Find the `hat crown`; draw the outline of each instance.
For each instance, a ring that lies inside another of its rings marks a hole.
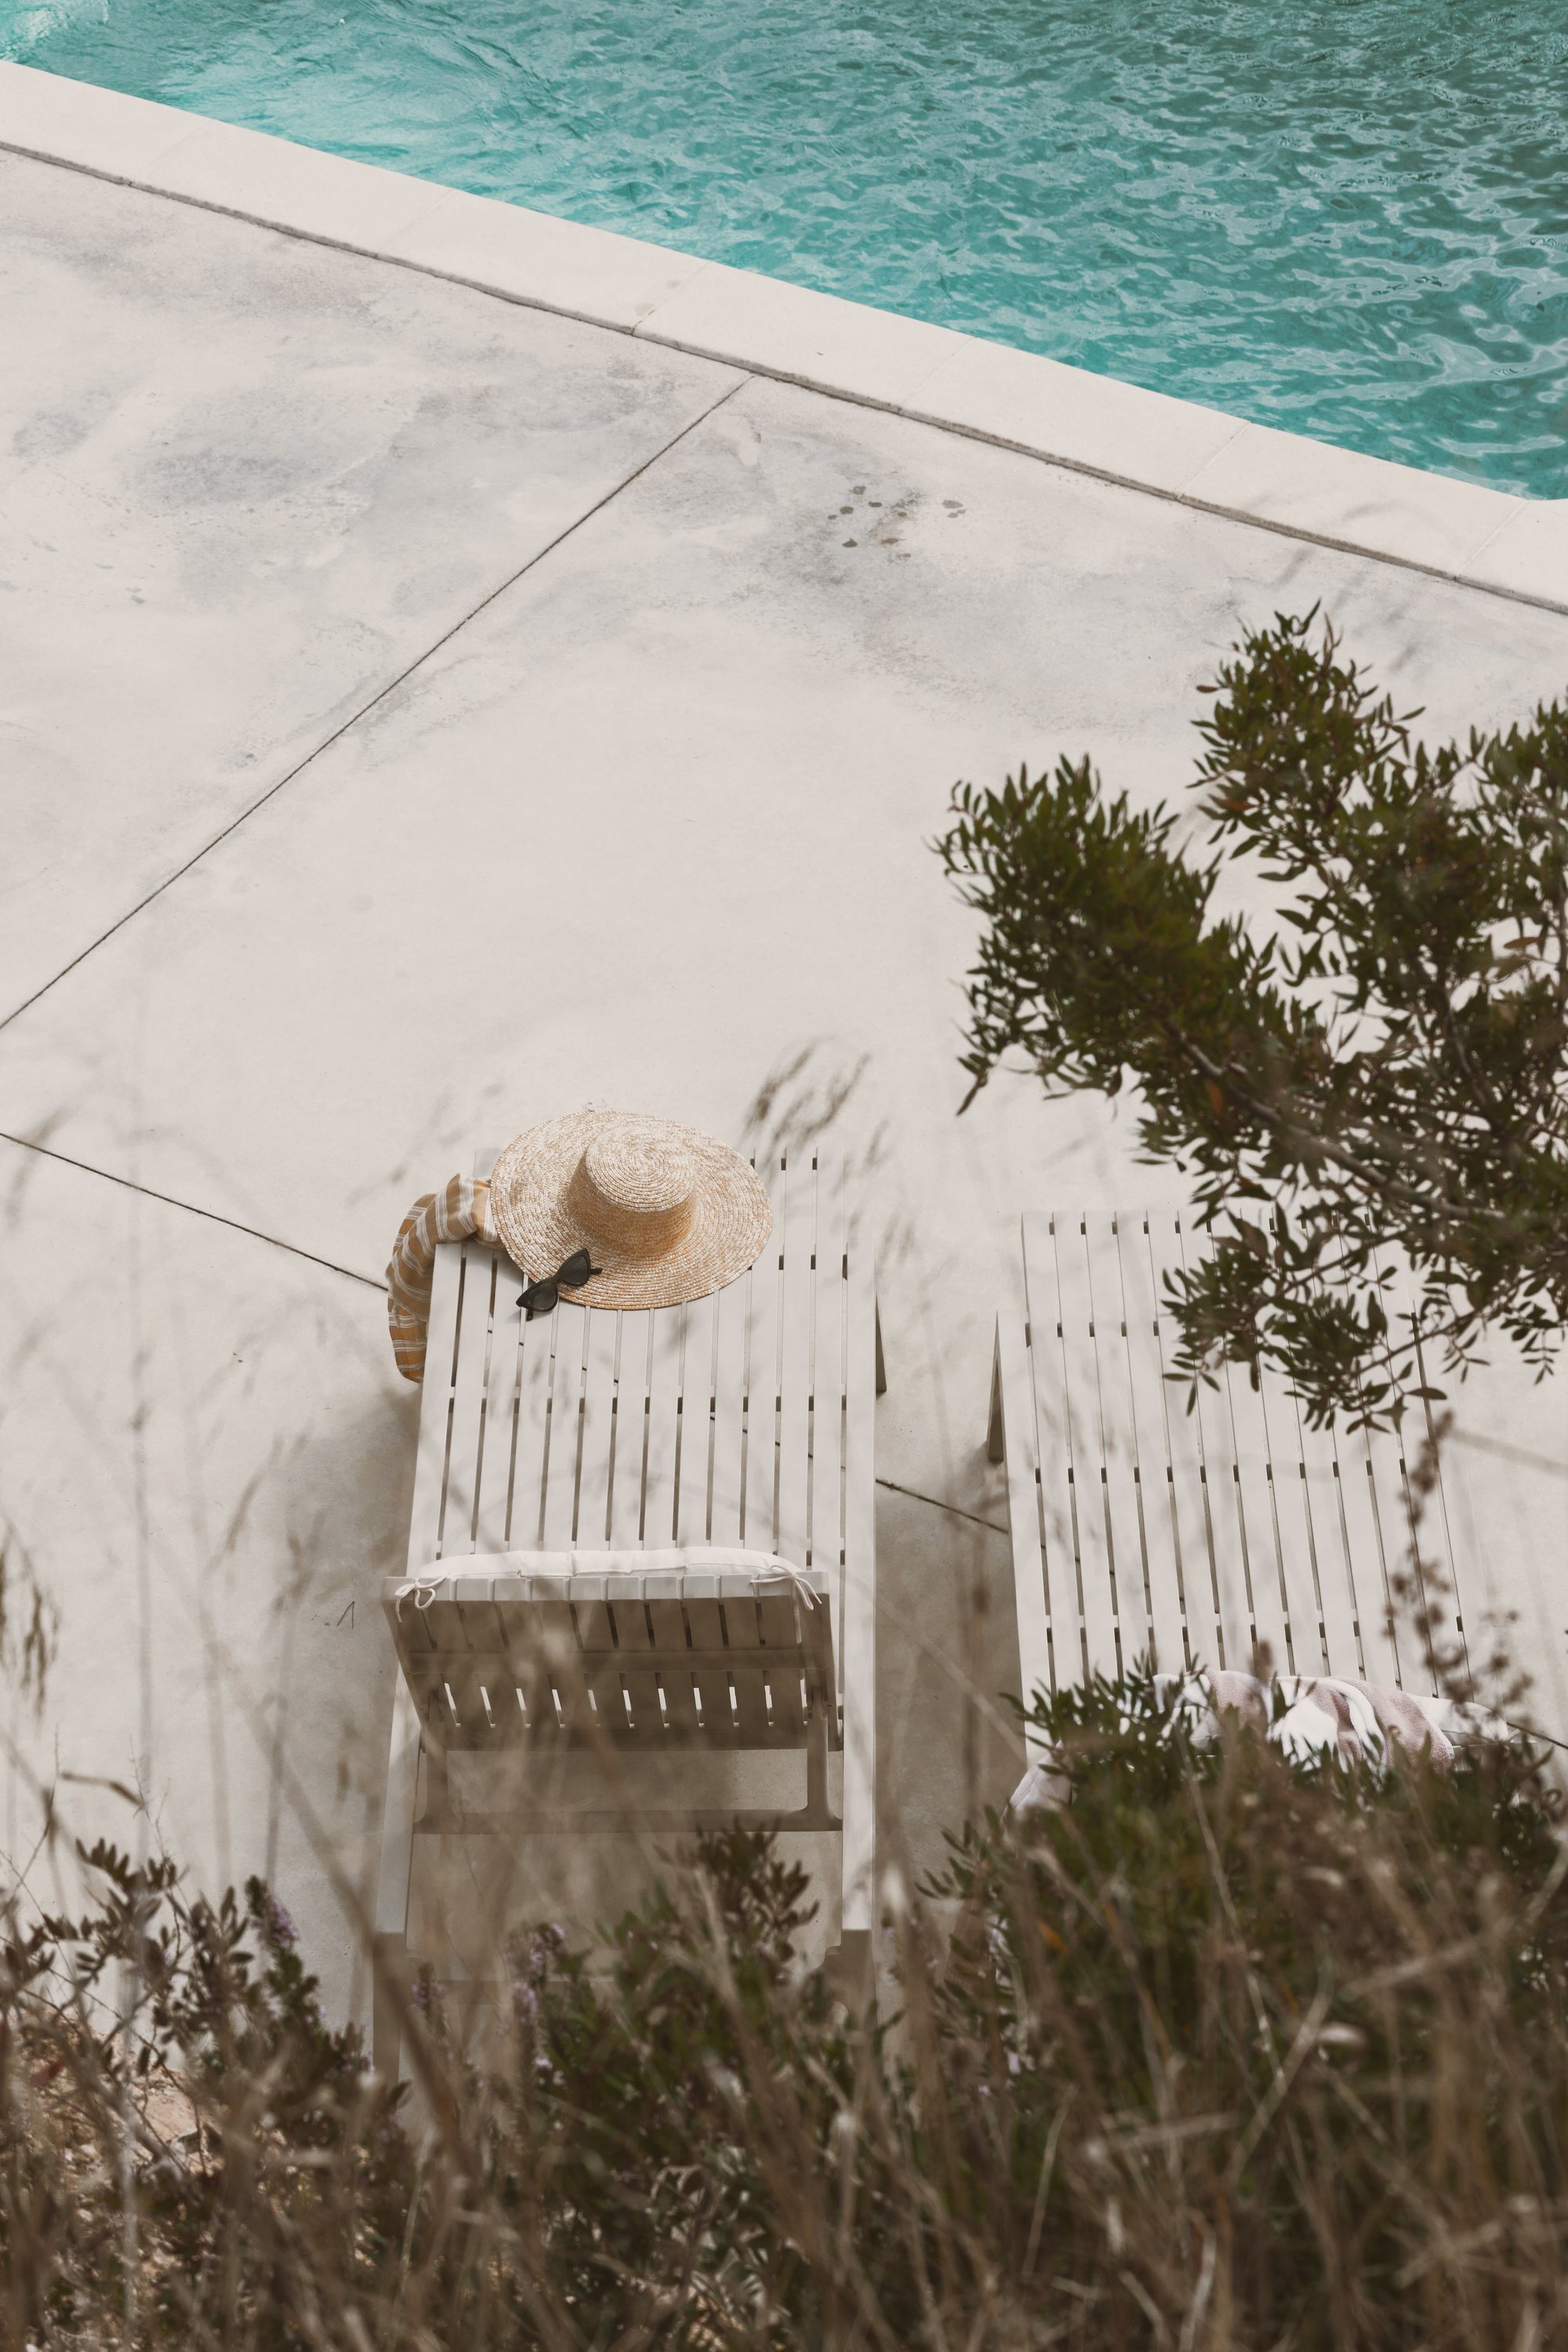
[[[767,1242],[773,1217],[768,1195],[753,1167],[731,1148],[694,1129],[652,1115],[596,1109],[570,1113],[524,1130],[499,1156],[490,1178],[489,1200],[497,1232],[511,1260],[533,1279],[547,1279],[586,1246],[595,1270],[584,1288],[562,1287],[567,1302],[616,1311],[655,1309],[709,1296],[745,1272]]]
[[[684,1235],[691,1221],[692,1197],[700,1172],[695,1154],[667,1128],[629,1123],[593,1138],[584,1149],[570,1189],[571,1206],[586,1234],[634,1255],[664,1251]]]

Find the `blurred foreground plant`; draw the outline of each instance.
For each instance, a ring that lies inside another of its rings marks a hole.
[[[1179,1277],[1174,1305],[1189,1375],[1218,1358],[1279,1363],[1318,1420],[1353,1402],[1373,1415],[1428,1383],[1407,1331],[1390,1330],[1382,1293],[1391,1248],[1417,1270],[1423,1328],[1462,1363],[1489,1321],[1544,1364],[1568,1322],[1568,708],[1543,705],[1530,722],[1428,751],[1372,686],[1314,614],[1247,633],[1219,673],[1196,778],[1212,856],[1184,855],[1173,813],[1106,797],[1088,758],[990,791],[960,784],[940,855],[985,927],[968,987],[970,1097],[1015,1055],[1054,1091],[1138,1089],[1141,1152],[1190,1173],[1216,1245],[1208,1262]],[[1250,861],[1277,895],[1284,930],[1263,935],[1211,908],[1223,872]]]
[[[212,1911],[186,1898],[166,1864],[139,1872],[104,1848],[86,1859],[102,1894],[79,1917],[12,1924],[0,1987],[0,2281],[6,2345],[210,2344],[253,2347],[1300,2347],[1489,2352],[1568,2342],[1568,1868],[1556,1801],[1521,1749],[1485,1748],[1449,1774],[1399,1765],[1381,1789],[1331,1767],[1295,1766],[1230,1718],[1215,1748],[1195,1752],[1145,1682],[1071,1693],[1035,1711],[1058,1756],[1061,1804],[964,1835],[935,1885],[889,1913],[896,2014],[852,2016],[798,1959],[805,1879],[759,1837],[716,1837],[584,1953],[545,1927],[510,1951],[482,2030],[464,2030],[428,1984],[410,2013],[417,2092],[401,2098],[368,2076],[356,2034],[325,2027],[285,1916],[261,1885]]]

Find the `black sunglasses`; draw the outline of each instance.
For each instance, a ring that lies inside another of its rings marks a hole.
[[[553,1276],[530,1284],[519,1295],[519,1304],[525,1309],[525,1321],[552,1312],[558,1304],[560,1288],[577,1289],[604,1270],[591,1265],[589,1250],[583,1248],[574,1253],[563,1262]]]

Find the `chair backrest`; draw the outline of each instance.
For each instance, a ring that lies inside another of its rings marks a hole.
[[[624,1313],[565,1305],[529,1324],[521,1316],[517,1269],[474,1241],[437,1250],[408,1562],[411,1576],[478,1556],[678,1549],[699,1565],[704,1549],[742,1547],[825,1576],[831,1599],[832,1648],[843,1688],[846,1591],[854,1589],[868,1610],[874,1548],[872,1461],[875,1302],[870,1255],[847,1231],[841,1167],[811,1149],[758,1164],[775,1208],[773,1235],[753,1268],[718,1293],[681,1307]]]
[[[1007,1402],[1009,1480],[1022,1640],[1034,1653],[1033,1678],[1059,1685],[1097,1670],[1115,1675],[1141,1655],[1175,1672],[1193,1662],[1247,1668],[1262,1645],[1278,1671],[1336,1675],[1431,1693],[1436,1680],[1408,1622],[1390,1622],[1394,1580],[1410,1566],[1419,1520],[1419,1555],[1449,1586],[1450,1627],[1463,1643],[1463,1611],[1439,1465],[1423,1511],[1412,1479],[1432,1424],[1420,1399],[1407,1406],[1400,1433],[1310,1429],[1282,1379],[1265,1369],[1256,1387],[1246,1367],[1229,1366],[1188,1411],[1189,1385],[1166,1379],[1175,1335],[1161,1307],[1166,1271],[1194,1263],[1206,1244],[1186,1213],[1105,1212],[1024,1217],[1026,1324],[1022,1349],[1005,1328],[999,1331],[999,1370]],[[1017,1554],[1030,1544],[1032,1521],[1038,1543],[1026,1576]]]
[[[820,1709],[830,1748],[839,1743],[827,1580],[821,1575],[668,1566],[643,1574],[623,1565],[598,1574],[577,1566],[509,1568],[498,1562],[497,1570],[388,1585],[384,1597],[398,1652],[422,1721],[441,1747],[464,1749],[534,1745],[586,1747],[606,1738],[618,1748],[799,1748]]]

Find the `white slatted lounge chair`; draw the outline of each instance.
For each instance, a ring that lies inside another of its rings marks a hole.
[[[447,1754],[524,1749],[540,1761],[574,1748],[635,1767],[652,1751],[726,1758],[746,1750],[805,1752],[807,1801],[799,1812],[638,1811],[637,1826],[667,1832],[718,1823],[842,1831],[842,1962],[862,1969],[868,1963],[874,1887],[875,1636],[874,1401],[883,1383],[870,1251],[848,1234],[841,1169],[809,1150],[760,1169],[774,1204],[773,1235],[752,1271],[705,1300],[656,1312],[614,1312],[565,1304],[530,1323],[521,1316],[517,1269],[478,1242],[441,1244],[437,1253],[406,1579],[389,1581],[384,1595],[399,1657],[376,1904],[378,2066],[396,2065],[399,2003],[387,1978],[405,1962],[413,1853],[421,1834],[577,1832],[628,1826],[626,1800],[601,1811],[461,1813],[447,1801]],[[843,1748],[842,1820],[829,1809],[827,1753]]]
[[[1188,1384],[1164,1379],[1174,1333],[1161,1309],[1164,1276],[1206,1244],[1181,1213],[1028,1214],[1023,1220],[1025,1307],[998,1318],[989,1433],[990,1458],[1005,1459],[1023,1693],[1057,1689],[1100,1671],[1112,1676],[1142,1657],[1166,1672],[1197,1664],[1248,1669],[1264,1643],[1277,1670],[1394,1685],[1422,1698],[1436,1689],[1427,1662],[1408,1629],[1390,1627],[1391,1580],[1410,1560],[1414,1507],[1409,1473],[1430,1425],[1418,1400],[1406,1413],[1402,1433],[1309,1430],[1283,1380],[1265,1370],[1259,1389],[1236,1366],[1187,1412]],[[1449,1581],[1456,1632],[1463,1638],[1462,1595],[1440,1475],[1419,1524],[1421,1553]]]

